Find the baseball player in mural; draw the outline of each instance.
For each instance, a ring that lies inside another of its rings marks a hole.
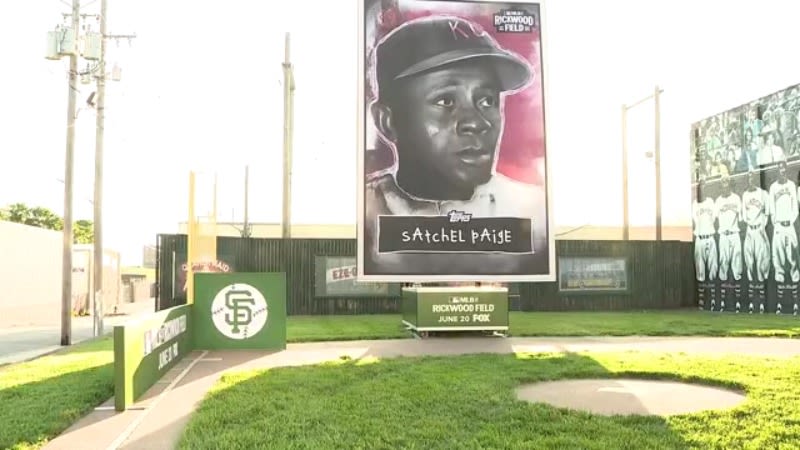
[[[800,274],[795,256],[797,249],[798,240],[794,224],[798,216],[798,194],[796,184],[787,178],[786,171],[786,161],[780,161],[779,166],[779,177],[769,188],[771,218],[773,226],[772,249],[772,256],[775,274],[775,280],[779,283],[785,282],[785,263],[789,263],[791,280],[796,283],[800,280]]]
[[[729,271],[735,281],[740,281],[742,274],[742,250],[739,225],[742,212],[742,202],[740,197],[731,190],[729,177],[722,177],[722,192],[716,201],[716,207],[718,224],[719,248],[719,277],[720,281],[727,281]]]
[[[705,195],[705,183],[702,181],[698,183],[697,192],[698,199],[693,202],[696,277],[697,281],[702,282],[707,280],[712,281],[716,278],[718,269],[717,248],[715,240],[715,221],[717,217],[715,200]]]
[[[374,247],[376,239],[375,218],[380,215],[413,216],[442,216],[453,210],[462,211],[476,217],[508,217],[533,218],[533,247],[547,253],[547,232],[546,192],[544,186],[522,183],[495,172],[495,162],[504,125],[502,98],[526,87],[533,77],[532,69],[526,61],[503,49],[474,23],[453,16],[435,16],[408,22],[394,30],[378,46],[375,55],[375,77],[378,98],[369,108],[375,125],[384,140],[391,143],[397,159],[397,173],[384,172],[367,181],[365,192],[365,239],[373,248],[367,250],[369,266],[390,270],[428,270],[432,273],[475,273],[488,270],[499,273],[525,273],[531,257],[487,254],[464,256],[431,253],[424,255],[377,254]]]
[[[744,255],[747,277],[750,282],[756,281],[761,284],[767,279],[770,267],[770,246],[766,231],[769,212],[769,196],[765,190],[760,187],[760,177],[759,172],[751,171],[748,174],[748,188],[742,193],[743,217],[747,227],[744,243]]]

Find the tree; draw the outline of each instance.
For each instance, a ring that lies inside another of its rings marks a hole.
[[[63,219],[47,208],[39,207],[29,207],[23,203],[16,203],[0,210],[0,220],[18,223],[53,230],[63,230]],[[93,242],[93,222],[86,220],[79,220],[75,222],[73,229],[74,243],[82,243],[84,244]]]
[[[63,219],[48,209],[40,207],[35,207],[30,209],[31,215],[31,221],[27,224],[53,230],[63,230]]]
[[[54,230],[63,230],[63,220],[49,209],[38,207],[30,208],[26,205],[22,203],[17,203],[8,206],[0,215],[0,219],[32,226]]]
[[[74,242],[80,244],[86,244],[93,243],[94,236],[93,235],[93,222],[86,220],[78,220],[75,224],[73,229],[74,237]]]
[[[1,219],[9,221],[48,229],[57,230],[63,229],[63,222],[61,218],[48,209],[39,207],[31,208],[22,203],[17,203],[9,206],[2,212]]]
[[[0,212],[0,217],[4,220],[19,223],[25,223],[30,217],[30,212],[27,207],[27,206],[21,203],[16,203],[9,206]]]

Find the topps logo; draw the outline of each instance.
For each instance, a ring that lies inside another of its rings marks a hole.
[[[471,214],[462,211],[452,210],[447,214],[449,218],[449,223],[456,223],[461,222],[465,223],[469,222],[471,218]]]
[[[508,33],[530,33],[537,25],[535,16],[523,10],[510,9],[512,10],[502,10],[498,13],[494,14],[494,25],[497,32]]]

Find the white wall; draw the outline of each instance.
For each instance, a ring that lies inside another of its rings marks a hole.
[[[91,313],[90,294],[94,289],[94,248],[92,244],[74,244],[73,249],[73,276],[72,281],[73,307],[76,311],[83,309]],[[120,256],[118,252],[106,248],[103,252],[103,271],[102,296],[105,314],[113,312],[114,306],[119,306],[120,302],[121,277]]]
[[[0,327],[17,326],[54,326],[60,324],[62,273],[62,232],[8,222],[0,221]]]

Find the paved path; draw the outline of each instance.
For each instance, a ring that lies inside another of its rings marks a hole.
[[[64,348],[60,345],[61,333],[60,322],[49,326],[30,327],[26,326],[0,328],[0,365],[29,360]],[[121,315],[109,316],[104,319],[104,333],[111,333],[114,326],[129,320],[135,315],[150,313],[154,310],[154,299],[132,303],[126,303],[120,306]],[[72,343],[75,344],[93,338],[93,317],[72,317]]]
[[[45,449],[93,450],[124,449],[174,449],[193,410],[225,371],[314,364],[337,359],[345,355],[355,359],[369,357],[387,358],[400,356],[447,355],[478,353],[617,351],[635,350],[661,352],[681,352],[697,354],[718,354],[725,353],[759,355],[781,358],[800,356],[800,339],[749,338],[643,337],[604,337],[598,338],[444,338],[292,344],[284,351],[271,353],[260,351],[195,351],[180,362],[130,410],[120,413],[113,411],[113,399],[107,402],[52,441]]]

